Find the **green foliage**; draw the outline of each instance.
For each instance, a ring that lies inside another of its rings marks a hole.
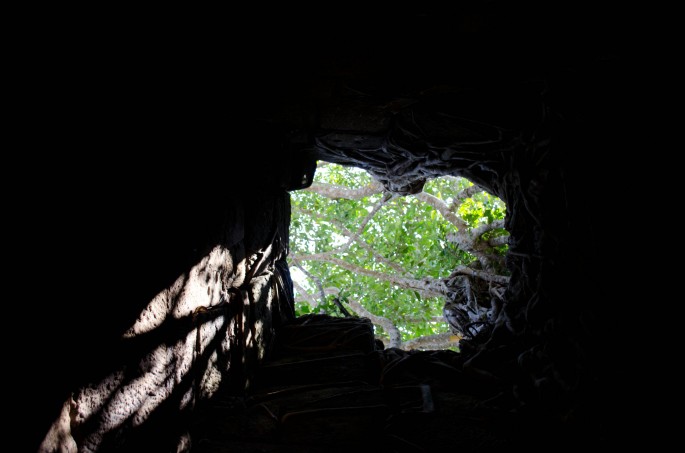
[[[486,193],[480,193],[464,201],[457,211],[458,215],[469,224],[470,228],[482,223],[490,223],[495,220],[504,218],[504,211],[501,200],[498,199]]]
[[[457,229],[432,207],[412,196],[396,197],[387,202],[361,230],[360,226],[374,206],[384,195],[379,193],[359,200],[326,198],[312,191],[291,191],[292,213],[290,231],[291,255],[300,256],[339,250],[331,255],[364,269],[391,275],[412,278],[445,278],[455,267],[473,261],[474,257],[446,239],[447,235],[457,233]],[[305,260],[300,263],[309,273],[319,279],[324,288],[338,288],[340,301],[352,299],[361,303],[370,313],[390,319],[402,333],[403,341],[449,331],[442,318],[443,297],[423,297],[415,290],[401,288],[385,280],[350,271],[329,262],[314,260]],[[455,213],[472,227],[505,217],[505,207],[502,201],[486,193],[480,192],[460,205]],[[369,185],[373,180],[364,170],[325,163],[317,169],[315,181],[350,188],[361,188]],[[473,184],[462,178],[446,177],[429,180],[424,190],[451,205],[460,191]],[[340,311],[332,302],[332,297],[328,296],[315,309],[302,299],[296,289],[296,311],[298,315],[321,311],[340,317]],[[320,299],[316,286],[311,282],[301,281],[303,287]],[[344,229],[360,236],[367,247],[354,240],[350,240]],[[383,260],[393,262],[402,269],[403,274]],[[377,328],[377,336],[387,335],[382,329]]]

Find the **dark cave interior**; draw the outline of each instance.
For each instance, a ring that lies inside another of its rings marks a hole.
[[[279,204],[317,159],[364,168],[396,194],[419,191],[427,179],[448,174],[465,176],[508,203],[507,228],[511,235],[507,264],[512,276],[505,307],[492,334],[464,347],[458,363],[486,373],[507,389],[503,412],[518,412],[535,424],[548,417],[570,427],[565,440],[577,434],[575,445],[551,445],[554,452],[592,444],[610,448],[627,424],[626,404],[616,386],[627,365],[620,339],[627,331],[613,313],[622,296],[606,274],[621,275],[627,267],[624,247],[607,242],[596,219],[605,217],[607,207],[593,200],[602,192],[615,193],[624,184],[616,166],[622,159],[627,112],[625,47],[612,9],[581,4],[553,11],[537,2],[483,1],[418,11],[396,7],[382,12],[345,9],[313,21],[312,16],[271,14],[259,17],[249,35],[231,31],[229,50],[214,42],[212,31],[196,24],[179,37],[174,26],[159,25],[124,42],[106,32],[96,55],[82,35],[67,39],[66,51],[55,58],[48,42],[38,66],[50,75],[32,74],[32,105],[40,105],[40,134],[29,135],[29,145],[64,150],[43,156],[37,169],[27,157],[25,178],[46,189],[9,207],[22,219],[15,234],[25,245],[16,262],[16,283],[41,301],[27,326],[33,347],[16,353],[24,373],[15,385],[23,390],[25,420],[31,420],[27,441],[34,450],[57,417],[66,395],[80,386],[108,375],[112,363],[126,362],[127,349],[120,346],[121,332],[135,321],[148,302],[206,256],[218,244],[257,244],[288,217],[287,207]],[[545,439],[531,444],[546,449],[546,427],[526,427],[528,435]]]

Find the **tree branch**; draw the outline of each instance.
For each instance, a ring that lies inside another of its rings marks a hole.
[[[421,192],[414,195],[416,198],[428,204],[442,214],[444,218],[457,228],[457,232],[445,235],[448,241],[456,243],[459,248],[474,255],[477,259],[487,267],[491,259],[484,253],[485,245],[479,242],[480,234],[478,231],[469,229],[468,224],[455,215],[449,208],[446,203],[434,196],[426,192]]]
[[[391,196],[380,199],[362,222],[356,233],[351,231],[344,226],[341,222],[334,219],[325,219],[321,214],[303,209],[300,211],[312,217],[330,223],[338,228],[344,236],[348,237],[346,243],[335,249],[310,256],[325,256],[344,252],[349,249],[353,242],[356,243],[367,251],[371,253],[375,260],[386,265],[401,275],[405,276],[409,273],[396,263],[381,255],[360,236],[367,224],[380,209],[384,205],[393,197]]]
[[[298,297],[303,299],[309,304],[311,308],[315,308],[318,306],[318,302],[314,296],[307,291],[300,285],[295,281],[293,279],[293,284],[294,288],[298,291]]]
[[[449,282],[457,275],[467,275],[479,278],[488,282],[496,283],[505,285],[509,283],[510,278],[507,276],[493,274],[487,271],[479,270],[471,268],[467,266],[462,266],[457,267],[444,281],[447,286],[451,286]]]
[[[453,212],[457,210],[465,200],[472,197],[477,193],[485,191],[479,186],[474,184],[467,187],[460,191],[455,197],[449,207],[450,211]]]
[[[314,276],[305,269],[299,263],[295,263],[294,266],[304,273],[308,278],[314,282],[318,289],[322,300],[318,303],[323,303],[325,300],[325,293],[321,279]]]
[[[492,237],[488,240],[488,244],[492,247],[495,247],[508,244],[509,236],[510,235],[503,235],[501,236]]]
[[[318,182],[316,181],[312,183],[309,187],[301,190],[316,193],[327,198],[336,199],[345,199],[356,200],[376,194],[382,193],[384,189],[382,185],[377,180],[372,180],[370,184],[364,187],[354,189],[342,186]]]
[[[471,233],[474,238],[479,238],[486,232],[496,229],[504,229],[505,225],[505,221],[502,219],[497,219],[488,224],[483,224],[478,227],[471,230]]]
[[[414,279],[385,274],[386,273],[371,270],[358,266],[354,265],[343,260],[326,254],[312,254],[310,255],[291,255],[291,262],[298,262],[311,260],[330,263],[360,275],[364,275],[392,283],[402,288],[415,290],[420,292],[427,297],[445,297],[447,293],[447,288],[445,285],[445,279],[436,279],[427,277],[422,279]]]
[[[447,221],[453,225],[460,231],[468,231],[468,224],[462,220],[451,211],[450,210],[448,205],[442,200],[426,192],[420,192],[412,196],[428,204],[440,213]]]
[[[346,300],[351,309],[360,316],[368,318],[372,323],[381,327],[388,333],[390,340],[389,347],[400,347],[401,343],[401,334],[395,325],[387,318],[381,316],[375,315],[367,310],[361,303],[353,299],[348,298]],[[328,287],[324,289],[326,295],[331,294],[338,297],[340,292],[340,288]]]
[[[373,314],[367,310],[357,301],[348,298],[347,302],[352,310],[359,315],[370,319],[372,323],[378,325],[383,328],[384,331],[388,333],[389,337],[389,347],[401,347],[402,342],[401,338],[401,334],[397,327],[387,318]]]
[[[442,333],[434,335],[425,336],[403,342],[400,348],[405,350],[422,349],[430,349],[434,350],[441,349],[446,349],[452,347],[457,347],[461,337],[452,333]]]
[[[445,333],[413,339],[403,343],[401,339],[401,333],[391,320],[385,317],[376,315],[367,310],[361,303],[353,299],[348,298],[346,302],[357,315],[368,318],[373,324],[381,327],[389,335],[389,341],[384,345],[387,347],[394,347],[404,349],[444,349],[456,346],[460,338],[451,333]],[[304,300],[313,308],[318,307],[318,303],[313,295],[309,293],[296,282],[294,280],[293,284],[299,295]],[[323,289],[325,295],[333,294],[338,297],[340,292],[339,288],[331,287]],[[444,321],[444,317],[439,319]]]

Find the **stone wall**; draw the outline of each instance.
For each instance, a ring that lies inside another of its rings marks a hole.
[[[190,446],[186,425],[193,410],[200,400],[210,398],[221,386],[224,391],[241,393],[249,383],[251,368],[263,358],[271,343],[274,327],[292,314],[289,297],[285,297],[283,282],[289,277],[278,274],[289,271],[284,264],[286,259],[289,221],[289,196],[285,190],[260,190],[249,196],[232,198],[223,207],[223,213],[206,222],[204,230],[219,232],[220,240],[212,240],[218,235],[206,234],[202,239],[201,256],[152,297],[139,311],[136,318],[128,325],[121,324],[121,335],[118,341],[108,339],[112,344],[105,357],[93,357],[94,363],[101,362],[95,375],[86,363],[81,363],[83,371],[77,378],[86,380],[71,389],[61,411],[42,441],[39,452],[151,451],[184,451]],[[164,266],[158,260],[149,260],[149,266]],[[285,305],[281,307],[273,306],[279,300]]]

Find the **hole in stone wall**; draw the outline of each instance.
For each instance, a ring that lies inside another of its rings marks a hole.
[[[391,194],[364,169],[319,161],[312,186],[291,192],[290,265],[294,285],[296,315],[323,313],[334,316],[357,316],[369,318],[374,325],[376,337],[387,347],[424,350],[445,349],[459,350],[459,340],[489,333],[500,308],[508,280],[504,259],[507,248],[508,232],[504,229],[505,203],[463,177],[445,176],[430,179],[419,193],[402,196]]]

